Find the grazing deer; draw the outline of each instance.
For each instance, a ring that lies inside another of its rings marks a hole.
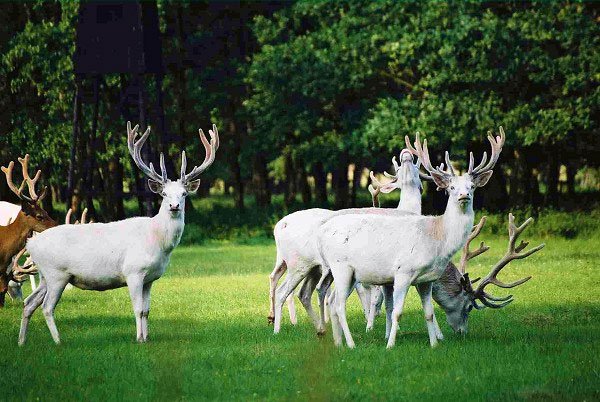
[[[475,228],[464,245],[458,269],[453,263],[449,263],[441,277],[437,281],[433,282],[432,297],[446,312],[447,321],[454,331],[460,333],[467,333],[469,313],[474,309],[482,309],[486,307],[497,309],[507,306],[514,300],[512,295],[504,297],[495,297],[485,291],[486,286],[493,284],[502,288],[513,288],[528,281],[532,277],[529,276],[508,284],[497,279],[498,273],[513,260],[525,258],[542,249],[546,245],[543,243],[524,252],[529,243],[521,241],[517,246],[516,241],[523,231],[533,222],[532,218],[527,219],[522,225],[516,226],[514,222],[514,215],[508,214],[508,250],[505,254],[492,268],[488,274],[474,290],[473,286],[479,279],[470,280],[469,275],[466,271],[468,261],[490,249],[482,242],[477,250],[470,251],[469,247],[472,240],[476,238],[485,223],[485,216]]]
[[[32,179],[29,175],[28,169],[29,157],[28,154],[23,158],[17,158],[22,167],[23,183],[18,187],[14,184],[12,178],[14,162],[10,162],[8,167],[0,167],[5,174],[8,186],[17,196],[21,202],[20,211],[8,226],[0,226],[0,307],[4,307],[5,297],[8,290],[9,281],[8,268],[14,256],[24,247],[27,240],[34,232],[42,232],[47,229],[56,226],[56,223],[41,206],[41,202],[48,192],[45,186],[38,196],[35,187],[41,175],[40,169]],[[29,195],[24,194],[25,185],[27,185]]]
[[[410,286],[417,285],[425,314],[431,347],[438,344],[438,335],[435,330],[432,300],[432,282],[440,278],[452,256],[464,246],[473,226],[474,215],[473,206],[474,189],[485,186],[491,176],[505,140],[504,130],[500,127],[500,135],[495,137],[489,132],[488,139],[492,147],[492,153],[488,163],[486,152],[480,164],[475,166],[472,152],[467,172],[458,177],[455,173],[446,152],[447,172],[440,167],[434,168],[431,164],[425,139],[422,147],[417,136],[414,148],[406,137],[407,148],[420,159],[424,167],[439,188],[446,190],[449,197],[445,213],[441,216],[425,216],[411,215],[393,217],[372,215],[342,215],[332,217],[321,226],[318,237],[318,244],[323,262],[330,270],[336,283],[335,296],[335,305],[331,307],[331,319],[335,345],[342,345],[342,332],[349,348],[355,347],[346,319],[346,299],[355,281],[378,285],[393,284],[393,311],[387,346],[391,348],[395,343],[399,319],[402,313],[405,297]],[[292,278],[289,283],[294,284],[297,278]]]
[[[127,128],[129,153],[137,166],[148,178],[148,184],[151,191],[161,196],[162,200],[159,212],[153,217],[137,217],[109,223],[92,223],[84,225],[63,225],[42,233],[29,240],[27,248],[41,275],[40,285],[25,301],[18,344],[24,344],[30,317],[41,304],[47,325],[54,341],[60,344],[60,337],[52,315],[67,282],[80,289],[100,291],[128,286],[136,323],[137,342],[146,342],[148,338],[148,318],[150,306],[150,293],[153,282],[162,276],[168,266],[171,254],[180,241],[184,228],[184,210],[186,197],[196,192],[200,183],[199,177],[213,162],[220,143],[216,126],[210,132],[210,143],[201,129],[198,135],[207,153],[202,164],[193,168],[190,173],[186,173],[187,166],[186,155],[182,151],[180,176],[176,181],[168,180],[163,153],[160,154],[161,175],[156,172],[152,164],[146,165],[141,156],[141,149],[150,134],[150,127],[138,138],[138,125],[132,129],[128,121]]]

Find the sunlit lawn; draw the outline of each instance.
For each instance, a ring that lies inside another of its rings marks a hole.
[[[286,317],[281,334],[274,336],[266,318],[268,307],[268,277],[274,258],[273,244],[246,246],[222,244],[177,248],[167,274],[154,285],[150,321],[151,343],[134,343],[135,326],[126,289],[101,293],[67,290],[55,313],[63,344],[54,346],[40,310],[33,316],[27,345],[16,347],[21,307],[14,301],[3,310],[0,343],[3,399],[34,399],[47,400],[188,399],[259,400],[294,399],[329,400],[345,399],[470,400],[547,399],[599,400],[600,394],[600,283],[597,263],[600,257],[600,239],[545,239],[547,248],[526,260],[511,263],[503,277],[510,280],[530,273],[535,278],[513,291],[517,301],[501,311],[473,311],[467,337],[453,335],[440,310],[435,309],[447,339],[437,349],[430,349],[417,294],[411,291],[396,348],[390,351],[385,350],[383,317],[379,317],[374,332],[366,333],[356,297],[351,298],[349,320],[358,347],[354,351],[333,347],[330,332],[319,340],[298,302],[300,321],[294,328]],[[505,249],[505,240],[491,240],[492,250],[477,259],[471,270],[478,276],[486,273],[486,269]]]

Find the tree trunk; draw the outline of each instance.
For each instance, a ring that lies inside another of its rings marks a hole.
[[[142,203],[142,214],[150,217],[154,215],[153,197],[146,183],[145,177],[143,174],[139,181],[140,185],[139,189],[141,193]],[[139,75],[137,78],[138,92],[138,99],[140,132],[142,133],[147,129],[146,111],[145,96],[143,76]],[[142,158],[146,161],[151,160],[151,144],[147,141],[142,149]],[[136,167],[135,171],[139,174]]]
[[[312,201],[312,197],[310,185],[308,181],[308,176],[304,165],[299,167],[299,176],[298,178],[300,190],[302,198],[303,204],[308,207]]]
[[[574,198],[575,194],[575,176],[577,172],[577,167],[575,163],[573,162],[567,162],[566,165],[567,192],[571,200]]]
[[[98,125],[99,103],[99,77],[95,76],[93,82],[93,87],[94,99],[91,131],[89,134],[87,144],[87,155],[85,163],[85,191],[86,205],[90,217],[98,218],[94,206],[93,199],[95,192],[94,177],[96,154],[96,136]]]
[[[289,148],[284,151],[284,164],[285,184],[284,199],[284,203],[286,207],[290,207],[294,201],[296,197],[297,192],[296,183],[295,172],[293,160]]]
[[[355,163],[354,168],[351,193],[350,200],[352,208],[357,206],[357,195],[360,188],[360,181],[363,167],[361,161]]]
[[[271,201],[271,194],[266,159],[263,153],[259,151],[253,156],[253,173],[252,177],[253,189],[257,206],[262,207],[270,205]]]
[[[560,170],[560,165],[556,156],[558,153],[553,151],[552,149],[549,149],[547,153],[548,159],[547,182],[546,205],[556,206],[558,201],[558,185]]]
[[[314,164],[313,170],[313,174],[315,181],[315,197],[317,202],[319,206],[323,207],[327,207],[327,175],[324,169],[323,163],[319,161]]]
[[[334,209],[340,209],[347,208],[349,204],[349,194],[348,165],[348,155],[343,153],[337,162],[336,167],[333,171],[333,179],[332,177],[334,193]]]

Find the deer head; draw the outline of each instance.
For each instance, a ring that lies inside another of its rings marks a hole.
[[[505,134],[503,128],[499,128],[500,136],[494,136],[490,131],[487,138],[493,148],[489,162],[487,159],[487,152],[484,152],[483,157],[479,165],[474,166],[474,157],[472,151],[470,154],[469,166],[466,172],[459,176],[456,175],[450,160],[448,152],[445,153],[445,159],[447,171],[443,170],[443,164],[436,168],[432,166],[429,155],[426,140],[421,144],[418,133],[413,147],[407,135],[405,138],[407,149],[421,160],[423,166],[427,171],[439,189],[444,189],[449,196],[449,204],[457,204],[464,210],[472,210],[473,193],[476,188],[485,186],[493,173],[493,169],[498,159],[505,141]]]
[[[481,279],[479,278],[471,280],[466,270],[468,261],[487,251],[489,247],[482,242],[474,252],[469,250],[470,243],[478,236],[485,223],[485,216],[480,220],[479,224],[475,226],[463,249],[458,269],[454,264],[449,263],[442,277],[433,284],[433,296],[436,301],[445,310],[448,324],[458,333],[466,333],[468,328],[468,319],[470,312],[474,309],[482,309],[486,307],[497,309],[507,306],[514,300],[512,295],[497,297],[485,292],[486,285],[492,284],[504,288],[512,288],[522,284],[532,278],[529,276],[508,284],[497,279],[497,275],[507,264],[516,259],[525,258],[540,250],[546,245],[542,244],[527,251],[523,252],[529,243],[521,241],[519,245],[515,245],[518,237],[533,220],[529,218],[521,226],[515,226],[513,214],[509,214],[509,221],[508,226],[509,238],[508,251],[492,268],[488,274],[475,289],[473,285]]]
[[[0,168],[5,175],[9,187],[17,196],[21,203],[21,211],[25,219],[25,225],[29,228],[31,232],[41,232],[48,228],[53,227],[57,224],[42,207],[41,202],[47,194],[47,187],[44,187],[39,195],[36,193],[36,185],[41,176],[41,170],[38,170],[33,179],[29,176],[28,165],[30,156],[27,153],[24,158],[17,158],[22,167],[23,183],[18,187],[15,185],[12,178],[14,166],[14,162],[12,160],[7,167]],[[27,185],[29,195],[24,194],[25,185]]]
[[[185,204],[185,199],[188,195],[196,192],[200,183],[200,179],[197,179],[214,161],[219,144],[218,132],[215,124],[209,132],[211,139],[209,143],[202,129],[199,130],[200,139],[205,149],[206,153],[205,159],[200,166],[196,166],[188,173],[186,173],[187,165],[187,161],[185,151],[182,152],[181,163],[181,171],[180,176],[177,180],[173,181],[168,178],[165,165],[164,154],[160,153],[160,161],[161,173],[160,175],[155,171],[152,163],[146,165],[141,156],[141,149],[150,133],[150,126],[137,140],[139,125],[136,125],[132,130],[130,121],[127,123],[128,141],[128,146],[129,152],[138,168],[148,177],[148,185],[151,191],[163,197],[160,211],[165,210],[173,217],[182,217]]]
[[[387,194],[397,189],[401,190],[411,188],[422,190],[421,180],[432,181],[432,177],[420,171],[420,161],[418,158],[416,163],[413,163],[413,158],[411,152],[407,149],[403,149],[400,154],[400,164],[398,164],[395,155],[392,160],[394,175],[384,171],[384,175],[392,181],[384,184],[376,179],[372,170],[370,173],[371,183],[368,188],[373,200],[373,206],[380,207],[378,196],[381,193]]]

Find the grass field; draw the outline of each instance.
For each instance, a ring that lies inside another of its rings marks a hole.
[[[452,334],[440,308],[435,310],[447,339],[436,349],[430,349],[417,293],[410,291],[396,348],[388,352],[385,348],[383,316],[378,318],[374,332],[364,333],[364,321],[356,296],[351,296],[349,320],[358,347],[354,350],[334,348],[329,328],[326,337],[318,339],[299,303],[299,324],[293,328],[286,318],[281,333],[275,337],[266,319],[268,308],[268,277],[274,258],[274,244],[244,245],[217,243],[176,249],[166,275],[154,285],[150,321],[150,343],[135,344],[135,326],[126,289],[101,293],[67,290],[57,308],[56,319],[63,343],[55,347],[39,310],[33,317],[26,346],[16,347],[21,308],[15,301],[2,310],[0,333],[2,399],[162,400],[166,399],[279,400],[301,399],[320,400],[416,400],[508,400],[600,400],[600,277],[596,263],[600,258],[600,238],[568,240],[548,238],[546,249],[528,259],[511,263],[502,277],[510,280],[530,273],[534,279],[514,290],[516,302],[500,311],[476,311],[471,314],[470,330],[465,338]],[[478,276],[505,251],[505,239],[486,238],[492,250],[473,261],[472,272]]]

